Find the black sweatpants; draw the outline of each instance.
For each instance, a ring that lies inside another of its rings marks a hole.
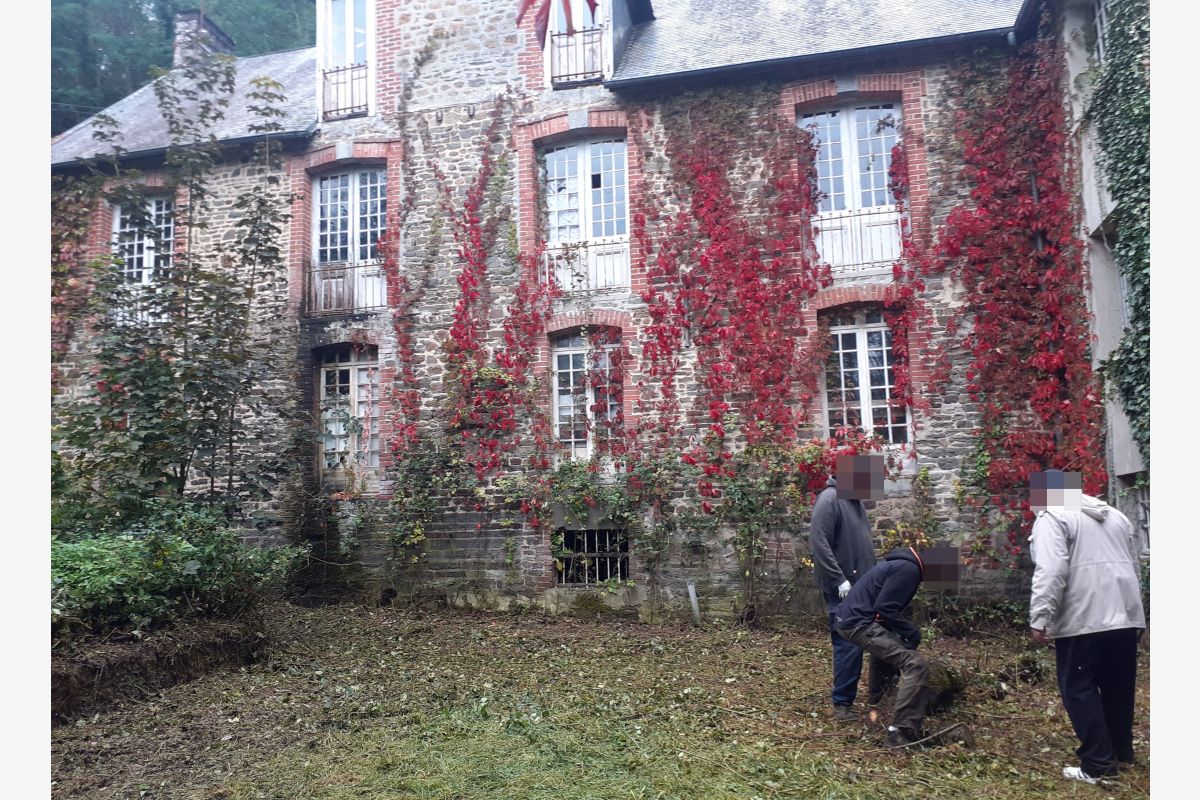
[[[1115,772],[1116,760],[1133,761],[1132,730],[1136,678],[1138,629],[1127,628],[1055,639],[1058,686],[1064,705],[1081,744],[1077,751],[1081,766],[1088,775],[1095,777]]]

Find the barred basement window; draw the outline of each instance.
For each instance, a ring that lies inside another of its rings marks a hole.
[[[555,535],[555,554],[559,584],[580,585],[593,585],[611,581],[627,581],[629,577],[628,557],[629,553],[629,542],[627,532],[623,530],[602,529],[574,530],[559,528]]]

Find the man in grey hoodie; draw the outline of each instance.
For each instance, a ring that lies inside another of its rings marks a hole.
[[[1132,730],[1139,635],[1146,625],[1140,589],[1139,543],[1129,520],[1120,511],[1079,491],[1079,474],[1049,470],[1031,479],[1031,506],[1037,513],[1030,539],[1030,552],[1035,564],[1030,605],[1031,636],[1036,642],[1055,647],[1058,683],[1062,700],[1082,745],[1077,749],[1081,765],[1063,768],[1064,778],[1091,783],[1116,771],[1117,762],[1133,763]]]
[[[853,584],[876,563],[870,524],[862,500],[883,497],[883,460],[881,456],[842,456],[837,459],[835,475],[828,479],[826,488],[818,495],[812,510],[809,544],[816,580],[826,603],[833,654],[833,684],[832,697],[834,717],[842,721],[859,721],[853,707],[862,670],[863,649],[839,635],[835,628],[835,612]]]

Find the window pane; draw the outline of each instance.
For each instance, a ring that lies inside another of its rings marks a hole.
[[[354,53],[353,64],[364,64],[367,60],[367,25],[366,0],[355,0],[353,40]]]
[[[330,0],[330,19],[329,66],[333,68],[348,66],[346,46],[347,0]]]
[[[626,185],[626,145],[623,140],[595,142],[590,145],[591,181],[591,228],[593,238],[607,237],[624,233],[626,217],[625,193]]]
[[[838,111],[802,115],[800,125],[812,134],[817,144],[817,153],[818,187],[822,195],[818,210],[824,212],[841,210],[845,208],[844,186],[842,185],[843,165],[841,154],[841,120]]]
[[[547,242],[552,243],[574,242],[581,239],[578,175],[580,150],[577,145],[547,151],[544,156],[545,170],[545,183],[543,189],[546,200],[547,213]]]
[[[323,177],[319,179],[318,202],[318,221],[321,234],[318,240],[317,261],[321,264],[349,262],[349,233],[350,223],[349,208],[350,178],[349,174]]]
[[[386,170],[374,170],[358,173],[358,261],[366,261],[378,258],[377,241],[384,232],[386,225]]]
[[[891,152],[897,141],[895,112],[892,104],[880,104],[855,109],[858,158],[858,178],[859,208],[869,208],[891,204],[893,199],[888,188],[888,173],[891,162]]]

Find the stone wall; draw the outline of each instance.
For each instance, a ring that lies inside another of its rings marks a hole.
[[[599,592],[557,586],[550,530],[534,528],[505,504],[493,481],[443,499],[445,512],[424,526],[424,539],[410,548],[396,545],[398,485],[388,471],[371,479],[363,493],[323,483],[318,466],[317,351],[348,342],[376,346],[382,374],[395,374],[397,349],[391,308],[315,317],[304,306],[305,266],[312,250],[312,180],[327,172],[364,164],[387,165],[389,226],[399,230],[399,265],[415,292],[411,316],[423,438],[439,446],[453,446],[445,424],[449,399],[445,343],[459,293],[455,217],[488,149],[498,162],[483,213],[497,224],[483,293],[488,305],[486,343],[493,352],[502,342],[504,316],[519,278],[518,250],[529,251],[538,234],[537,148],[597,131],[628,135],[631,215],[651,202],[667,214],[679,207],[664,146],[661,109],[680,89],[620,97],[596,85],[554,92],[542,79],[531,19],[514,29],[511,0],[379,0],[376,5],[377,88],[375,116],[321,124],[306,151],[289,156],[284,190],[294,193],[287,275],[262,285],[257,330],[276,338],[277,369],[260,390],[280,400],[278,414],[257,422],[278,435],[271,446],[290,463],[290,474],[273,499],[255,508],[255,541],[308,540],[317,557],[303,579],[305,595],[315,601],[350,595],[381,601],[425,599],[502,608],[537,605],[552,611],[571,611],[583,594],[610,608],[636,608],[645,618],[689,615],[688,584],[694,584],[704,616],[732,616],[744,606],[743,581],[731,530],[696,538],[680,531],[668,538],[658,570],[650,571],[634,540],[629,557],[632,585]],[[957,179],[944,76],[955,51],[940,50],[875,61],[847,61],[756,79],[746,92],[779,96],[779,103],[756,113],[794,115],[798,109],[855,98],[895,100],[901,107],[903,137],[913,169],[913,225],[925,242],[966,191]],[[976,412],[964,389],[964,353],[951,348],[951,382],[931,398],[928,413],[917,415],[917,464],[930,470],[934,506],[944,540],[956,545],[979,524],[955,504],[956,484],[972,451]],[[557,301],[536,368],[547,412],[550,408],[549,336],[593,320],[618,320],[636,366],[642,351],[637,337],[650,318],[638,291],[645,281],[644,255],[634,245],[631,293]],[[815,607],[811,573],[798,567],[808,523],[793,519],[767,536],[760,585],[767,602],[758,613],[795,613]],[[843,278],[808,304],[806,324],[815,329],[817,314],[847,303],[881,303],[890,275]],[[249,177],[243,164],[230,162],[217,171],[211,227],[202,236],[206,248],[228,241],[234,216],[228,203]],[[932,321],[917,346],[940,342],[948,318],[962,298],[949,279],[932,280],[924,297]],[[888,485],[889,495],[870,512],[880,532],[905,516],[911,473]],[[677,376],[685,411],[698,393],[695,351],[685,347]],[[746,198],[762,186],[761,162],[748,155],[737,164],[735,184]],[[504,472],[519,475],[530,452],[527,444],[507,456]],[[637,366],[626,379],[627,414],[641,374]],[[628,133],[630,118],[649,120],[640,140]],[[810,411],[815,434],[824,434],[819,400]],[[749,132],[766,123],[752,114],[744,121]],[[529,419],[516,432],[528,441]],[[680,486],[672,502],[688,503]],[[383,416],[391,414],[385,385]]]

